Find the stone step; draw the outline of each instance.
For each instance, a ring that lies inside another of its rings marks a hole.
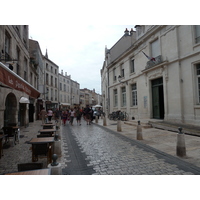
[[[194,127],[196,126],[193,127],[188,125],[187,127],[187,125],[167,123],[168,122],[164,123],[166,122],[161,123],[149,121],[149,125],[150,123],[152,127],[155,128],[171,131],[179,133],[178,132],[178,128],[181,127],[183,128],[183,131],[182,132],[189,135],[199,136],[200,138],[200,132],[199,128]]]
[[[137,126],[138,125],[138,121],[126,121],[123,123],[131,126]],[[144,128],[152,128],[152,126],[148,123],[140,121],[140,123],[143,129]]]

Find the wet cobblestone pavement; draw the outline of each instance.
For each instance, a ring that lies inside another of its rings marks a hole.
[[[170,155],[158,149],[153,148],[146,144],[124,136],[123,134],[127,133],[130,135],[127,130],[121,133],[112,130],[102,126],[99,122],[99,124],[86,125],[86,122],[82,120],[82,125],[77,127],[76,122],[73,127],[68,124],[65,126],[61,125],[60,130],[58,131],[61,136],[62,156],[58,158],[58,162],[61,164],[63,175],[86,175],[90,174],[95,175],[185,175],[200,174],[200,168],[189,163],[172,155]],[[37,121],[33,123],[30,123],[29,127],[21,129],[21,137],[19,143],[4,150],[4,155],[0,160],[0,174],[3,174],[17,171],[17,164],[20,163],[31,162],[31,151],[30,149],[31,145],[27,143],[31,138],[36,137],[40,128],[41,130],[41,121]],[[45,169],[47,166],[46,158],[40,158],[38,162],[42,162]],[[194,158],[190,156],[190,161],[195,160],[195,157]],[[148,134],[153,129],[149,129]],[[147,138],[144,142],[149,141]],[[132,133],[134,131],[131,126]]]
[[[77,139],[77,142],[82,150],[87,156],[86,158],[89,162],[88,166],[92,167],[97,172],[92,175],[190,175],[194,173],[183,169],[181,169],[176,164],[171,164],[164,159],[157,157],[155,152],[149,152],[132,144],[132,142],[128,139],[124,139],[119,136],[93,124],[89,126],[85,125],[79,126],[72,126],[71,130]]]

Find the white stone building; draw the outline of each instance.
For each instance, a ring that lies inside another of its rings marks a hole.
[[[136,30],[135,34],[132,34],[132,44],[123,49],[120,55],[114,48],[121,49],[120,42],[124,40],[124,36],[110,49],[106,51],[104,64],[101,71],[102,81],[103,107],[107,110],[107,114],[117,110],[126,111],[129,115],[129,120],[133,118],[138,119],[163,119],[167,121],[179,122],[200,125],[200,35],[200,26],[184,25],[165,25],[153,26],[148,25],[144,26],[135,26]],[[155,59],[150,60],[145,56],[148,56]],[[125,37],[131,37],[130,35]]]
[[[64,76],[63,71],[62,69],[60,74],[59,72],[59,100],[60,108],[63,109],[69,108],[71,105],[70,98],[71,100],[71,77],[70,75],[68,76],[66,71]]]
[[[10,124],[17,124],[21,126],[28,126],[29,122],[34,121],[36,117],[35,109],[37,100],[40,94],[36,88],[38,87],[37,82],[37,74],[35,66],[30,62],[29,51],[29,27],[26,25],[1,25],[0,28],[0,94],[0,129],[4,126],[8,126]]]
[[[57,65],[52,61],[48,58],[48,55],[46,51],[46,55],[42,58],[44,58],[44,62],[45,74],[44,78],[45,82],[45,99],[46,109],[52,109],[53,111],[57,108],[59,108],[59,98],[58,100],[59,94],[58,77],[59,70],[59,66]]]

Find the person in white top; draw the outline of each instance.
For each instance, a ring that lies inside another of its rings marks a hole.
[[[49,109],[47,114],[48,118],[48,120],[50,123],[53,115],[53,111],[50,109]]]
[[[70,116],[70,123],[73,127],[73,122],[75,115],[75,110],[73,109],[71,109]]]

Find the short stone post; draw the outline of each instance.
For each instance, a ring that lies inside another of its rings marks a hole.
[[[117,131],[120,132],[122,131],[121,124],[121,120],[118,119],[117,122]]]
[[[176,154],[177,156],[182,157],[186,156],[186,152],[185,139],[183,131],[182,133],[182,128],[180,127],[178,128],[179,132],[177,135],[177,141]]]
[[[103,118],[103,126],[107,126],[106,117],[105,115]]]
[[[59,140],[58,135],[59,134],[55,134],[55,136],[54,141],[55,139],[54,144],[54,154],[58,155],[56,156],[61,156],[62,153],[61,148],[61,140]]]
[[[53,162],[48,165],[48,168],[52,169],[51,170],[51,175],[62,175],[62,173],[61,164],[56,162],[58,161],[57,160],[58,156],[55,154],[53,154],[52,157]]]
[[[95,119],[95,123],[98,123],[98,116],[96,114]]]
[[[142,125],[141,127],[140,121],[138,121],[137,130],[137,140],[143,140],[142,129]]]

